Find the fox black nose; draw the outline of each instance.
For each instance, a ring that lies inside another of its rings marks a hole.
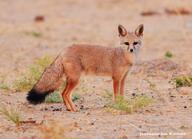
[[[133,52],[133,49],[130,49],[130,52]]]

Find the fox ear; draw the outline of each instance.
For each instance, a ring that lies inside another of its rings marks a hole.
[[[126,28],[121,25],[118,25],[118,28],[119,36],[122,36],[123,37],[127,35],[127,30],[125,29]]]
[[[143,24],[141,24],[136,28],[135,33],[138,37],[143,36],[144,27]]]

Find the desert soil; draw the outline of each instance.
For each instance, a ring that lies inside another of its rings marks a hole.
[[[118,41],[117,25],[121,24],[127,27],[131,32],[138,24],[143,23],[145,27],[144,36],[144,45],[136,63],[126,81],[126,98],[131,98],[133,93],[138,94],[142,93],[153,98],[154,102],[148,106],[130,114],[124,113],[112,113],[106,110],[105,106],[107,102],[103,96],[107,91],[112,92],[112,82],[110,78],[106,77],[82,77],[80,85],[76,91],[82,96],[80,100],[75,102],[80,112],[70,112],[66,110],[62,103],[54,104],[43,104],[35,106],[28,104],[25,99],[27,92],[19,92],[0,90],[0,102],[8,107],[11,107],[19,112],[24,120],[33,120],[37,122],[36,124],[27,123],[18,127],[8,120],[2,115],[0,117],[0,138],[5,139],[36,139],[45,137],[48,132],[55,131],[50,137],[57,138],[55,134],[61,134],[60,129],[66,137],[81,139],[108,139],[127,138],[131,139],[138,138],[157,138],[176,139],[174,138],[188,139],[192,138],[192,87],[184,87],[176,89],[175,86],[169,83],[172,78],[179,75],[187,75],[192,74],[192,15],[170,15],[165,12],[166,8],[175,9],[173,8],[183,7],[187,9],[192,9],[192,2],[189,0],[162,0],[160,1],[130,0],[56,0],[5,0],[0,0],[0,76],[5,77],[5,82],[11,86],[14,81],[19,75],[23,71],[35,60],[45,55],[49,55],[54,57],[65,47],[74,43],[85,43],[105,45],[111,47],[118,46]],[[145,136],[141,133],[179,133],[185,135],[167,135]],[[40,129],[43,123],[52,121],[51,130]],[[149,16],[141,16],[142,11],[154,11],[159,14]],[[35,22],[34,18],[39,15],[44,16],[44,21]],[[165,54],[168,50],[173,54],[173,58],[166,58]],[[42,36],[36,37],[29,32],[40,32]],[[151,88],[149,83],[146,79],[155,84],[155,88]]]

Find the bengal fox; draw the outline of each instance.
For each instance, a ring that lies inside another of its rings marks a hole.
[[[63,101],[67,109],[71,111],[77,111],[77,110],[73,103],[71,99],[71,95],[73,90],[77,85],[82,74],[81,73],[107,76],[111,76],[113,80],[113,85],[114,93],[113,98],[116,99],[119,92],[123,97],[124,93],[124,84],[126,76],[130,68],[134,64],[134,60],[136,55],[142,45],[142,42],[144,27],[141,23],[134,32],[129,32],[121,25],[118,26],[118,31],[120,39],[120,45],[117,47],[106,47],[94,45],[81,44],[73,45],[67,48],[59,54],[50,66],[46,68],[39,80],[28,93],[27,98],[28,101],[33,104],[37,104],[43,102],[48,94],[52,92],[58,88],[62,81],[62,78],[65,74],[66,80],[66,87],[62,93]]]

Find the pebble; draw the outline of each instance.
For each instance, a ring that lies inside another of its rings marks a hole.
[[[61,111],[63,109],[61,108],[57,108],[53,109],[53,111]]]
[[[84,107],[84,105],[82,105],[81,104],[80,109],[83,109]]]
[[[132,96],[136,96],[136,94],[134,93],[132,93]]]

